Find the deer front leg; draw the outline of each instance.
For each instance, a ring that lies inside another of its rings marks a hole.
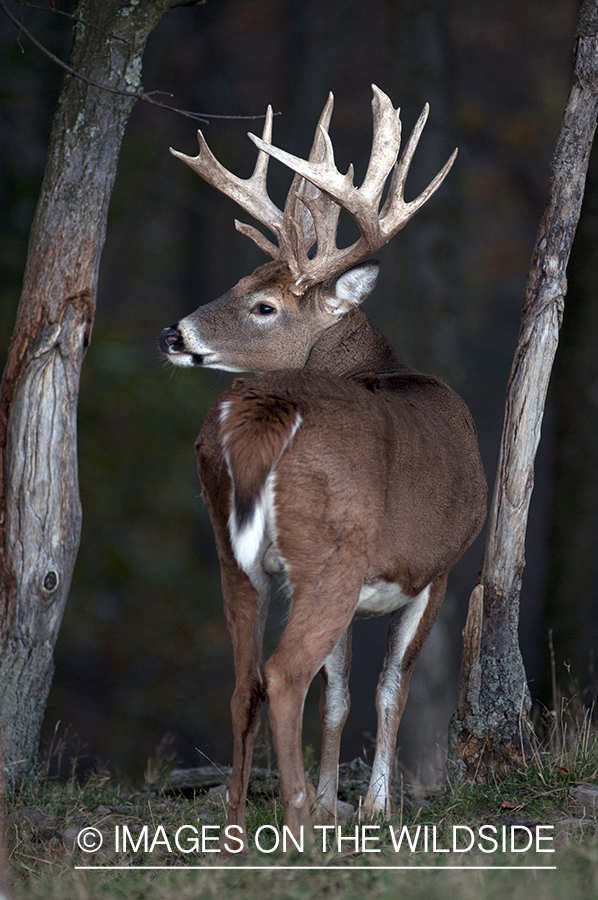
[[[391,614],[385,659],[376,694],[377,728],[375,756],[368,790],[363,807],[365,817],[381,815],[388,819],[391,815],[390,792],[390,781],[398,728],[408,695],[410,678],[415,663],[436,619],[446,588],[446,577],[440,577],[405,606]]]
[[[321,674],[320,712],[322,725],[322,739],[320,771],[314,815],[315,824],[328,824],[337,818],[337,788],[338,766],[342,731],[347,718],[350,706],[348,683],[351,660],[351,626],[322,665]]]
[[[222,580],[225,613],[233,647],[235,676],[235,687],[231,702],[232,722],[234,741],[232,774],[227,788],[228,816],[227,825],[237,826],[242,829],[242,836],[247,848],[247,840],[245,832],[245,807],[254,743],[260,720],[261,706],[265,697],[261,666],[262,641],[267,609],[267,596],[257,591],[246,575],[233,564],[227,570],[223,565]],[[241,837],[241,833],[236,830],[230,836]],[[226,838],[221,849],[226,852]]]

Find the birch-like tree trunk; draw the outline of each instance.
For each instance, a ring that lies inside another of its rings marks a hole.
[[[455,777],[484,779],[497,765],[520,761],[534,735],[529,720],[531,702],[518,640],[519,600],[524,565],[525,533],[534,477],[534,466],[549,379],[558,341],[566,291],[566,267],[579,218],[598,111],[598,0],[583,0],[576,35],[574,79],[552,161],[549,197],[536,241],[525,293],[519,338],[509,380],[500,455],[481,572],[481,583],[472,594],[466,628],[456,712],[452,719],[449,737],[449,761]]]
[[[53,651],[69,588],[80,538],[81,516],[77,476],[76,413],[80,369],[92,328],[100,257],[105,238],[107,214],[122,137],[135,99],[102,90],[67,74],[61,92],[51,134],[44,179],[31,233],[22,294],[0,393],[0,715],[8,780],[15,782],[35,758],[44,710],[53,671]],[[81,0],[78,6],[70,64],[84,79],[126,92],[139,91],[143,48],[150,32],[169,7],[192,4],[181,0]]]

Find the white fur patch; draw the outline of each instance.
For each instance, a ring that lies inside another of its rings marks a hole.
[[[391,631],[387,653],[377,692],[377,697],[379,712],[383,717],[386,712],[391,713],[396,707],[401,680],[402,663],[408,647],[414,637],[428,604],[430,592],[430,584],[424,590],[410,601],[397,624],[391,623]],[[388,740],[377,746],[369,787],[372,799],[374,811],[388,813],[387,807],[389,800],[390,778],[394,748]]]
[[[350,269],[342,274],[336,281],[333,295],[325,298],[325,302],[334,316],[340,316],[345,314],[355,307],[362,303],[374,287],[378,275],[379,267],[377,263],[370,261]]]
[[[195,365],[194,360],[192,355],[190,354],[175,353],[171,351],[168,355],[168,359],[170,363],[176,366],[183,367],[192,367]]]
[[[248,574],[251,574],[265,539],[274,526],[274,472],[270,471],[262,491],[256,502],[252,516],[239,529],[234,502],[229,516],[228,525],[232,548],[239,567]]]
[[[326,726],[333,729],[341,726],[344,722],[349,706],[349,692],[344,672],[347,647],[347,633],[345,633],[330,655],[326,659],[323,665],[327,675],[325,718]]]
[[[372,290],[376,282],[379,270],[378,264],[373,262],[367,262],[349,270],[341,275],[336,283],[336,294],[339,299],[349,301],[354,304],[358,304],[362,302]]]
[[[343,315],[347,313],[351,307],[351,304],[343,304],[341,305],[336,297],[326,297],[325,302],[329,308],[333,315],[339,316]]]
[[[392,612],[413,601],[415,599],[405,594],[399,584],[390,582],[380,581],[370,585],[363,585],[355,612],[356,617],[363,617],[383,615]]]
[[[233,551],[238,564],[246,573],[250,571],[261,547],[266,528],[266,516],[263,503],[261,499],[256,503],[252,517],[239,529],[237,525],[236,514],[233,509],[229,515],[228,525]]]
[[[280,459],[292,440],[303,421],[300,414],[296,412],[296,417],[289,434],[265,481],[263,488],[256,500],[253,512],[249,520],[239,526],[234,501],[234,474],[231,468],[227,445],[231,433],[225,433],[222,439],[223,451],[233,488],[228,526],[232,549],[239,566],[253,581],[262,579],[264,574],[260,564],[260,573],[256,572],[256,566],[261,563],[262,556],[270,545],[276,546],[277,538],[275,515],[275,469]],[[226,427],[232,401],[222,401],[219,412],[221,427]]]
[[[402,664],[407,649],[414,637],[428,604],[430,591],[430,584],[419,594],[412,599],[402,615],[391,640],[386,661],[379,685],[379,694],[382,707],[389,709],[393,707],[398,689]]]

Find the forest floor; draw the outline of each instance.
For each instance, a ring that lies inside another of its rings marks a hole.
[[[316,844],[298,849],[284,832],[276,779],[255,770],[248,809],[249,854],[224,857],[217,851],[225,822],[223,787],[209,786],[208,767],[197,770],[202,787],[189,787],[194,770],[168,778],[156,770],[140,791],[121,786],[106,772],[96,771],[82,783],[74,777],[60,783],[40,770],[9,799],[7,833],[12,900],[52,898],[56,900],[167,900],[171,898],[294,900],[316,896],[360,900],[366,892],[369,900],[420,900],[441,895],[444,900],[504,899],[564,900],[598,898],[598,739],[589,725],[570,740],[537,755],[533,764],[497,777],[492,785],[445,785],[441,790],[415,797],[404,778],[391,822],[360,822],[358,813],[336,829],[316,832]],[[345,767],[339,793],[358,807],[362,763]],[[232,851],[240,846],[234,834],[229,833]]]

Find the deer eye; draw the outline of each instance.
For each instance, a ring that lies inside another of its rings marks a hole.
[[[262,316],[269,316],[276,313],[277,309],[274,307],[264,303],[259,303],[254,306],[251,310],[251,314]]]

